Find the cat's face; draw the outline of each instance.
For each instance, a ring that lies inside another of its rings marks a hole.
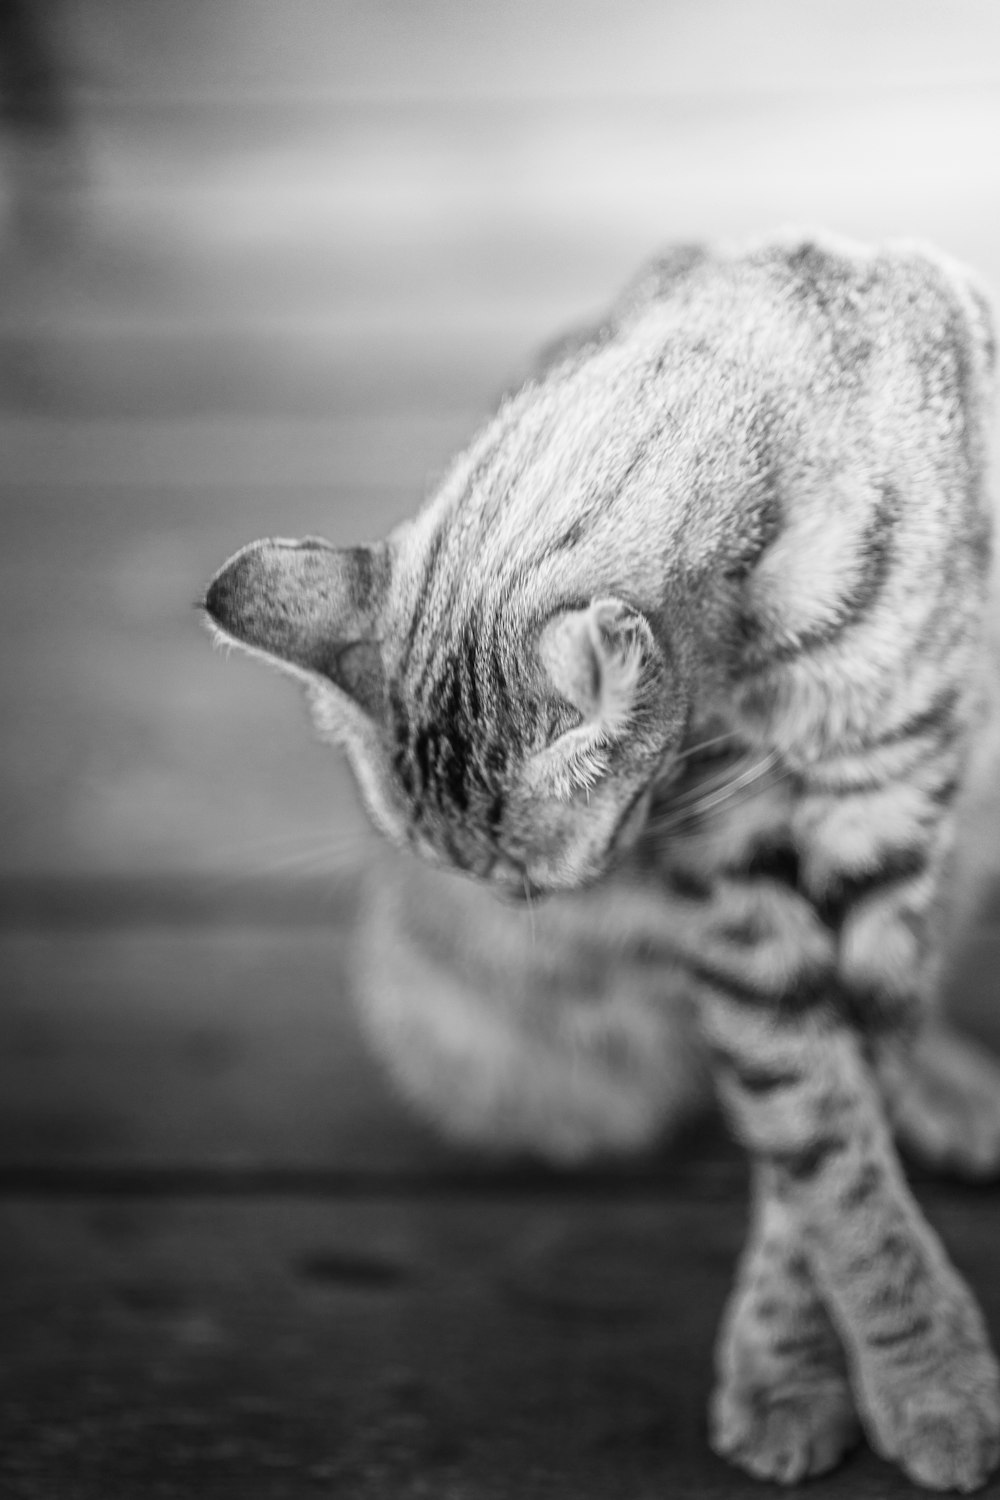
[[[395,843],[410,846],[431,862],[467,872],[513,900],[577,887],[595,880],[618,858],[642,825],[650,784],[681,738],[686,710],[676,670],[643,614],[618,596],[538,602],[530,588],[437,575],[425,530],[416,522],[377,548],[336,549],[316,540],[254,542],[228,562],[209,586],[205,609],[223,636],[286,667],[307,681],[320,729],[345,746],[368,810],[377,826]]]

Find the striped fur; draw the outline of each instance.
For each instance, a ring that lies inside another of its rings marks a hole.
[[[338,551],[319,543],[262,542],[244,550],[214,579],[205,606],[222,635],[276,660],[308,682],[321,731],[345,745],[375,824],[435,868],[418,876],[403,858],[372,886],[358,972],[368,1026],[404,1091],[455,1134],[565,1160],[644,1144],[698,1094],[707,1058],[725,1111],[755,1161],[755,1220],[720,1342],[712,1440],[751,1473],[791,1481],[834,1464],[862,1425],[876,1447],[930,1487],[972,1489],[994,1468],[1000,1446],[998,1372],[973,1301],[910,1197],[889,1130],[940,1163],[983,1172],[1000,1169],[1000,1072],[932,1020],[957,802],[984,710],[983,629],[991,532],[983,438],[994,349],[986,303],[969,274],[935,253],[902,244],[878,250],[792,234],[738,250],[683,249],[654,263],[596,328],[560,343],[460,456],[426,509],[376,548]]]

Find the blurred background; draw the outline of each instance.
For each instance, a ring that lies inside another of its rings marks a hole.
[[[1000,10],[989,0],[851,0],[804,6],[797,0],[522,0],[492,6],[350,0],[7,0],[0,8],[0,491],[4,531],[0,560],[0,970],[7,1002],[0,1007],[0,1161],[21,1168],[100,1161],[411,1160],[413,1136],[360,1047],[340,992],[355,875],[370,839],[344,764],[314,740],[295,684],[212,647],[194,604],[224,558],[258,535],[323,534],[341,544],[375,537],[414,508],[538,343],[601,310],[643,259],[670,241],[745,236],[797,221],[869,240],[898,235],[932,239],[1000,285]],[[1000,800],[991,780],[965,828],[962,911],[999,861]],[[972,1018],[989,1021],[980,979]]]
[[[1000,284],[1000,11],[988,0],[847,0],[804,7],[798,0],[522,0],[493,6],[354,0],[7,0],[0,13],[5,123],[0,160],[0,472],[4,520],[0,622],[2,694],[0,874],[71,879],[273,875],[308,846],[320,868],[353,861],[364,826],[338,760],[311,741],[294,685],[211,649],[192,604],[226,555],[259,534],[322,533],[341,543],[371,537],[416,508],[451,455],[541,340],[600,309],[646,255],[672,240],[749,234],[796,221],[867,239],[904,234],[932,239]]]

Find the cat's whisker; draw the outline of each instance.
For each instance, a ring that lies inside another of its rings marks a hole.
[[[312,831],[297,830],[271,834],[247,840],[233,841],[220,846],[219,852],[226,858],[252,858],[259,855],[268,855],[272,850],[280,854],[285,849],[296,851],[302,848],[327,845],[336,831],[329,828],[323,828]],[[342,836],[358,842],[370,836],[365,828]]]
[[[708,796],[698,805],[702,807],[709,806],[717,801],[724,800],[730,794],[759,780],[775,767],[778,761],[777,752],[772,752],[739,774],[726,786]]]
[[[671,796],[665,788],[661,793],[662,804],[667,815],[672,816],[686,810],[696,811],[710,798],[744,784],[744,778],[755,779],[760,762],[756,760],[748,763],[745,759],[730,763],[722,770],[714,775],[706,777],[694,785]]]
[[[275,875],[301,873],[339,873],[357,862],[360,857],[371,849],[371,841],[362,835],[338,840],[329,840],[325,843],[309,849],[303,849],[259,861],[255,866],[258,870]]]
[[[728,783],[734,773],[741,774],[746,769],[751,769],[760,764],[760,758],[756,757],[753,751],[748,748],[742,753],[726,760],[708,772],[687,790],[680,793],[679,798],[686,800],[700,796],[703,792]],[[663,778],[661,785],[664,789],[670,785],[670,773]],[[728,736],[719,736],[722,740]]]
[[[662,834],[724,806],[748,793],[778,765],[779,756],[772,752],[721,786],[694,797],[688,802],[681,801],[668,807],[662,815],[652,818],[647,826],[648,833]]]
[[[736,778],[744,774],[746,767],[746,761],[736,761],[728,764],[721,770],[700,780],[697,784],[680,791],[670,798],[670,805],[674,810],[699,803],[707,796],[732,785]],[[670,794],[664,789],[665,795]]]
[[[531,890],[527,875],[523,874],[522,880],[529,921],[531,935],[532,947],[535,947],[536,937],[536,929],[535,922],[534,905],[531,894]]]
[[[759,784],[771,775],[778,764],[778,755],[771,754],[738,775],[725,785],[693,803],[690,810],[698,815],[721,806],[755,787],[759,790],[765,790]]]
[[[677,764],[695,755],[718,745],[737,738],[736,730],[729,730],[699,742],[678,753],[673,759],[672,764]]]
[[[738,738],[736,731],[727,731],[690,746],[672,757],[662,770],[657,783],[664,792],[685,770],[685,763],[691,758],[715,746],[732,742]],[[714,777],[727,777],[734,763],[730,761],[714,773]],[[706,782],[712,779],[707,777]]]

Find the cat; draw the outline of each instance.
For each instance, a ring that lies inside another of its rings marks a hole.
[[[969,1491],[985,1481],[1000,1457],[1000,1377],[979,1309],[913,1200],[894,1150],[892,1131],[931,1162],[989,1174],[1000,1168],[1000,1068],[947,1028],[934,1009],[957,803],[988,699],[984,635],[991,528],[984,439],[995,350],[987,299],[969,272],[937,252],[903,243],[869,249],[823,235],[787,233],[745,246],[675,249],[644,270],[598,326],[560,342],[460,455],[426,508],[381,543],[342,550],[318,539],[258,541],[238,552],[211,582],[204,604],[216,634],[287,668],[307,684],[320,733],[345,746],[370,816],[399,852],[374,883],[363,935],[366,1022],[404,1091],[454,1133],[567,1161],[642,1145],[712,1087],[752,1163],[752,1224],[718,1342],[709,1431],[714,1448],[757,1477],[793,1482],[831,1468],[862,1434],[920,1485]]]

